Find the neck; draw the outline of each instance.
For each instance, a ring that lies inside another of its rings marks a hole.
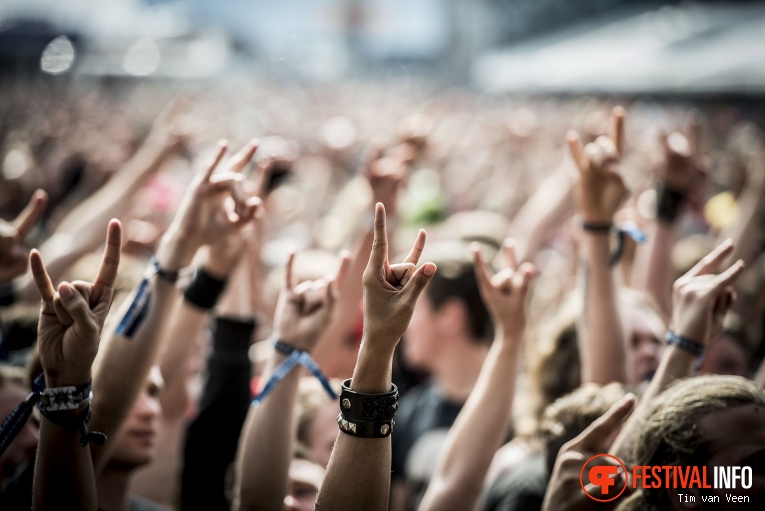
[[[442,351],[439,359],[434,362],[433,378],[446,399],[451,402],[462,403],[466,401],[477,380],[489,349],[489,345],[467,338],[453,339],[450,348]]]
[[[97,480],[97,490],[98,506],[99,510],[108,511],[129,511],[129,486],[131,475],[131,470],[111,466],[107,466]]]

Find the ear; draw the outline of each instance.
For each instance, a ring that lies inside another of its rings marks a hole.
[[[673,489],[660,490],[668,492],[670,502],[676,503],[674,509],[691,510],[701,510],[703,507],[700,490],[696,488],[677,488]]]

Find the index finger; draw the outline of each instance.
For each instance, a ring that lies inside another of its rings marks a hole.
[[[203,176],[203,182],[208,182],[222,159],[227,149],[227,140],[220,140],[216,146],[212,161],[209,165],[204,171]]]
[[[284,285],[286,290],[292,290],[295,285],[294,283],[293,266],[296,254],[294,250],[291,250],[289,254],[288,260],[285,269],[285,278]]]
[[[112,219],[108,225],[106,243],[101,263],[93,288],[93,292],[90,300],[97,303],[105,290],[113,288],[117,276],[121,253],[121,225],[118,219]]]
[[[615,106],[612,112],[613,120],[613,126],[611,136],[619,156],[621,156],[623,152],[624,128],[624,124],[625,112],[624,108],[620,106]]]
[[[43,262],[40,254],[37,249],[33,249],[30,253],[30,268],[36,285],[44,302],[52,303],[55,294],[55,290]]]
[[[20,240],[24,238],[28,232],[37,222],[44,211],[48,196],[45,191],[38,189],[33,195],[29,203],[13,222],[13,224]]]
[[[631,393],[626,395],[612,406],[606,413],[597,419],[586,429],[578,436],[574,439],[574,443],[591,450],[600,451],[606,439],[619,428],[632,410],[635,403],[635,396]]]
[[[412,248],[407,256],[404,260],[403,263],[411,263],[415,265],[417,264],[420,258],[425,246],[426,236],[426,232],[424,229],[420,229],[418,233],[417,237]]]
[[[492,289],[491,281],[491,277],[489,273],[485,262],[481,253],[480,246],[479,244],[474,242],[470,245],[473,252],[474,264],[474,269],[479,286],[479,291],[488,290]]]
[[[571,155],[577,167],[581,171],[587,171],[586,165],[583,159],[583,148],[580,136],[576,130],[569,130],[566,136]]]
[[[378,202],[375,207],[374,230],[374,236],[372,249],[370,255],[370,264],[377,268],[382,268],[388,260],[388,244],[386,228],[386,215],[384,205]]]
[[[686,277],[693,277],[713,273],[719,265],[729,254],[733,249],[733,244],[732,239],[728,238],[700,260],[694,267],[685,274]]]

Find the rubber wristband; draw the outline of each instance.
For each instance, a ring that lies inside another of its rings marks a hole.
[[[215,307],[227,284],[227,278],[221,279],[214,276],[207,272],[204,268],[200,267],[196,271],[191,281],[184,291],[184,298],[191,304],[201,309],[209,310]]]
[[[665,341],[667,344],[675,346],[697,357],[701,357],[704,353],[705,349],[704,345],[683,336],[677,334],[671,330],[668,330],[665,336]]]
[[[383,421],[362,421],[353,419],[349,419],[340,412],[337,417],[337,421],[340,431],[351,436],[363,438],[387,438],[392,432],[396,422],[391,419]]]
[[[389,392],[382,394],[369,394],[357,393],[350,388],[351,382],[351,378],[342,382],[342,389],[340,397],[340,402],[341,412],[346,418],[361,421],[389,421],[394,417],[398,407],[399,392],[395,384],[392,384],[392,388]]]

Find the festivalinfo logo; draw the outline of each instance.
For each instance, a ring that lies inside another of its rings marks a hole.
[[[704,466],[652,466],[634,465],[630,471],[622,460],[610,454],[597,454],[586,461],[580,472],[580,484],[585,494],[590,498],[598,502],[611,502],[623,495],[628,486],[634,489],[748,489],[752,487],[752,468],[748,466],[716,466],[711,468]],[[725,495],[729,502],[749,502],[748,496],[732,495]],[[680,502],[695,502],[696,497],[690,494],[677,493]],[[719,495],[706,495],[701,497],[706,501],[719,501]]]

